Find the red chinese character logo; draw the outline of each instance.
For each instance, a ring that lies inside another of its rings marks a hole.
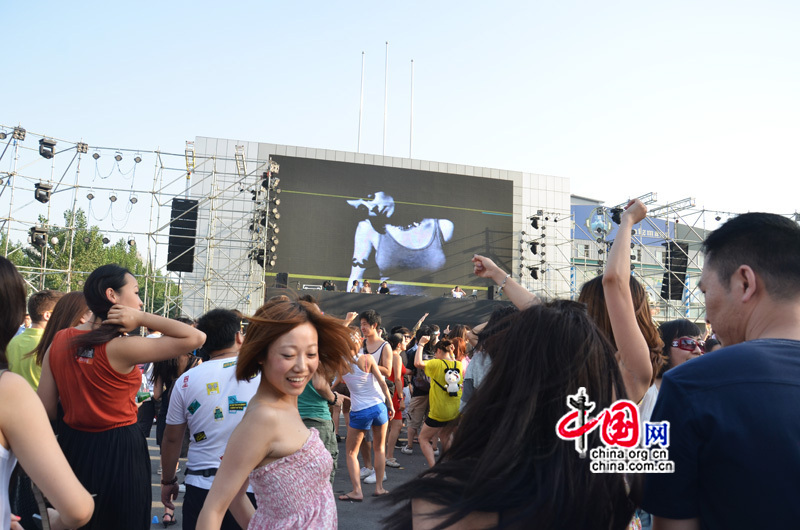
[[[638,445],[639,437],[639,429],[638,408],[633,402],[626,400],[619,400],[593,418],[589,414],[593,409],[595,405],[589,401],[583,386],[576,394],[567,397],[567,406],[572,410],[566,414],[557,422],[556,429],[557,435],[564,440],[575,440],[576,450],[584,459],[588,448],[587,435],[600,426],[601,440],[608,446],[618,446],[628,448]]]

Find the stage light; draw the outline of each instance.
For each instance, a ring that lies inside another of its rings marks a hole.
[[[269,248],[269,252],[274,252],[276,251],[276,247],[275,245],[271,245]]]
[[[537,254],[538,250],[538,243],[534,242],[531,242],[530,245],[530,249],[533,254]]]
[[[273,258],[271,258],[268,264],[270,268],[274,267],[276,264],[276,260],[274,256]]]
[[[54,236],[50,239],[50,241],[53,245],[57,245],[59,242],[59,241],[58,237]]]
[[[529,266],[528,269],[531,276],[534,280],[538,280],[539,278],[539,268],[537,267]]]
[[[273,236],[270,239],[271,242],[275,245],[279,244],[279,239],[277,237]]]
[[[97,160],[101,157],[100,156],[99,152],[94,152],[92,156],[95,160]]]
[[[102,239],[102,243],[104,244],[108,244],[110,243],[110,239],[106,237],[103,237]]]
[[[134,239],[132,235],[128,240],[127,243],[128,245],[132,247],[136,245],[135,239]]]
[[[270,229],[276,234],[278,234],[280,230],[279,226],[275,223],[273,222],[269,222],[268,224]]]
[[[130,200],[130,203],[135,204],[138,202],[138,197],[137,199],[136,195],[132,195],[129,200]]]
[[[270,172],[271,173],[279,173],[280,167],[280,165],[276,162],[271,159],[269,160]]]
[[[0,132],[0,140],[3,140],[7,138],[7,134],[4,132]]]
[[[87,245],[91,241],[89,237],[87,236],[83,237],[84,244],[85,242]]]
[[[56,143],[53,139],[43,138],[39,142],[39,153],[43,158],[48,159],[52,159],[55,153],[54,150]]]
[[[21,141],[25,140],[26,135],[26,131],[24,128],[20,127],[15,127],[12,134],[13,138],[13,139]]]
[[[40,183],[35,183],[35,199],[40,202],[44,204],[49,202],[51,196],[52,188],[52,184]]]
[[[117,152],[114,158],[117,162],[120,162],[122,160],[122,156],[120,152]]]
[[[269,208],[268,213],[276,219],[279,219],[279,213],[277,208],[275,207],[274,207],[270,209]]]
[[[87,193],[87,195],[86,196],[88,200],[92,201],[95,197],[95,196],[91,190]]]
[[[87,144],[82,142],[78,142],[76,145],[76,149],[78,153],[80,153],[84,154],[88,153],[88,146]]]
[[[30,232],[29,240],[32,245],[38,247],[42,248],[46,246],[47,242],[47,232],[45,228],[39,226],[35,226],[30,228],[29,232]]]
[[[142,160],[141,156],[137,153],[135,157],[134,158],[134,162],[138,164],[138,162],[139,164]]]
[[[531,227],[535,229],[538,229],[539,227],[538,220],[539,222],[539,217],[535,216],[534,216],[530,218],[531,222]]]
[[[275,205],[275,206],[279,206],[280,204],[280,199],[276,198],[272,199],[269,201]]]
[[[112,203],[117,201],[117,197],[115,192],[113,190],[109,196],[109,199]]]
[[[280,177],[270,177],[270,188],[275,189],[279,186],[280,181]]]

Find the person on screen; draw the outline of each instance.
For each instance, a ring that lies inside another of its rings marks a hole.
[[[368,262],[372,259],[379,269],[382,280],[387,279],[392,271],[401,270],[417,270],[431,272],[443,268],[446,259],[442,244],[452,239],[455,224],[450,220],[429,218],[400,220],[400,212],[396,212],[396,206],[393,197],[379,190],[365,199],[348,200],[347,203],[366,216],[356,227],[351,271],[349,279],[349,284],[362,278]]]

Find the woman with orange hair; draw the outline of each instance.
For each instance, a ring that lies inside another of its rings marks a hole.
[[[337,514],[330,478],[332,459],[315,429],[306,429],[297,408],[297,399],[317,370],[328,380],[349,370],[358,346],[342,321],[324,315],[313,305],[304,301],[270,300],[251,317],[246,337],[238,356],[237,379],[246,381],[260,372],[261,381],[254,397],[250,400],[241,423],[234,430],[198,521],[197,529],[219,529],[228,507],[242,528],[337,528]],[[244,493],[249,485],[253,487],[258,507],[255,511]]]

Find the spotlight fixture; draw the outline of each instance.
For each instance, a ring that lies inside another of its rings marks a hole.
[[[276,259],[274,255],[269,261],[268,264],[270,268],[274,267],[276,264]]]
[[[279,226],[275,223],[273,222],[269,222],[269,228],[276,234],[278,234],[280,230]]]
[[[277,248],[275,245],[271,245],[268,250],[270,251],[268,252],[275,252]]]
[[[94,152],[92,156],[95,160],[97,160],[101,157],[100,156],[99,152]]]
[[[531,276],[534,280],[538,280],[539,278],[539,267],[536,267],[531,266],[527,267]]]
[[[135,157],[134,158],[134,162],[138,164],[138,162],[139,164],[142,160],[141,156],[137,153]]]
[[[715,215],[715,220],[718,221],[722,220],[721,219],[721,216],[717,215],[716,217]]]
[[[278,177],[270,177],[270,188],[275,189],[279,188],[278,187],[280,182],[280,178]]]
[[[84,236],[86,237],[83,237],[83,242],[87,244],[90,243],[91,240],[90,239],[88,236]]]
[[[78,153],[80,153],[84,154],[88,153],[88,146],[87,144],[82,142],[78,142],[76,145],[76,149]]]
[[[538,243],[536,242],[531,242],[530,245],[530,249],[533,254],[537,254],[538,250]]]
[[[136,244],[135,240],[132,235],[128,240],[127,243],[130,247],[134,247]]]
[[[277,237],[273,236],[271,237],[271,241],[274,245],[278,245],[279,243],[279,239]]]
[[[13,139],[21,141],[25,140],[26,134],[26,130],[23,128],[18,126],[14,128],[13,133],[12,132]]]
[[[109,196],[109,199],[112,203],[117,201],[117,197],[115,192],[113,190]]]
[[[35,183],[35,199],[43,204],[48,203],[50,199],[53,186],[51,184],[41,183]]]
[[[114,159],[118,162],[120,162],[122,160],[122,156],[120,152],[117,152],[114,157]]]
[[[280,167],[280,165],[276,162],[271,159],[269,160],[270,172],[271,173],[279,173]]]
[[[129,200],[131,204],[136,204],[138,201],[138,199],[136,195],[132,195]]]
[[[43,158],[48,159],[52,159],[55,154],[54,149],[57,141],[50,139],[46,138],[42,138],[39,142],[39,153]]]
[[[59,241],[58,237],[54,236],[50,239],[51,244],[56,245],[60,242]]]
[[[7,138],[7,134],[4,132],[0,132],[0,140],[3,140]]]
[[[276,207],[272,207],[269,211],[268,209],[268,213],[276,219],[278,219],[280,218],[278,210]]]
[[[102,243],[104,244],[108,244],[110,243],[110,239],[106,237],[103,237],[102,239]]]
[[[538,229],[539,227],[539,222],[538,224],[539,218],[540,217],[534,216],[530,218],[531,220],[531,227],[535,229]]]
[[[29,240],[32,245],[38,247],[42,248],[46,246],[47,242],[47,232],[45,228],[40,226],[35,226],[30,228],[29,232],[30,232]]]
[[[88,200],[92,201],[95,197],[95,196],[91,190],[87,193],[87,195],[86,196]]]
[[[279,206],[280,204],[280,199],[276,198],[272,199],[269,201],[275,205],[275,206]]]

